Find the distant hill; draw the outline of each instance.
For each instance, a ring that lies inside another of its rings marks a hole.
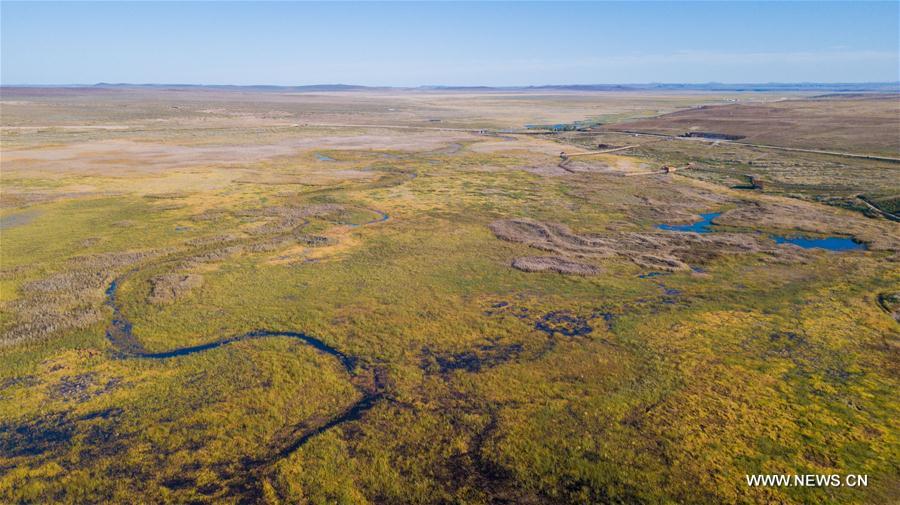
[[[99,88],[153,88],[176,89],[207,89],[230,90],[261,91],[273,91],[277,92],[296,91],[300,92],[307,91],[351,91],[381,89],[389,89],[387,88],[380,88],[357,85],[337,84],[324,84],[293,86],[265,85],[215,85],[175,83],[169,84],[142,84],[120,83],[99,83],[92,86]]]
[[[649,90],[668,91],[775,92],[800,92],[805,91],[827,93],[900,92],[900,81],[894,82],[852,83],[664,83],[606,84],[574,84],[526,86],[451,86],[435,85],[412,87],[379,87],[344,84],[324,84],[289,86],[273,85],[218,85],[171,83],[167,84],[101,83],[90,85],[73,84],[65,85],[6,85],[0,86],[5,89],[18,88],[85,88],[108,89],[166,89],[173,90],[204,89],[217,90],[287,92],[324,92],[389,90],[510,92],[515,91],[645,91]]]

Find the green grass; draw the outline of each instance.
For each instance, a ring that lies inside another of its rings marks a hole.
[[[132,270],[118,289],[119,302],[145,349],[156,352],[205,343],[257,329],[307,332],[363,364],[351,375],[334,358],[296,340],[278,337],[235,343],[193,355],[162,360],[117,357],[103,333],[111,313],[99,289],[88,299],[104,316],[94,324],[0,349],[0,442],[3,446],[0,500],[7,502],[159,502],[238,503],[245,500],[273,503],[486,503],[497,499],[557,503],[876,503],[895,498],[898,458],[895,347],[898,325],[876,306],[874,294],[896,288],[900,280],[887,251],[835,255],[821,252],[776,261],[764,254],[725,255],[703,265],[704,274],[685,272],[641,280],[642,269],[622,256],[590,260],[602,269],[592,278],[521,272],[509,266],[513,257],[544,254],[526,245],[497,240],[487,226],[495,219],[521,217],[566,224],[579,233],[652,230],[661,216],[748,204],[735,199],[719,203],[688,183],[590,174],[550,178],[514,168],[525,161],[513,153],[408,154],[388,162],[371,153],[316,150],[359,169],[374,163],[383,178],[314,188],[242,184],[176,199],[128,195],[62,200],[31,207],[41,213],[34,221],[3,233],[3,301],[18,300],[25,283],[77,268],[72,257],[131,250],[161,251],[160,255],[104,272],[109,279]],[[268,218],[252,212],[271,206],[302,206],[314,203],[346,204],[345,214],[315,217],[299,232],[327,236],[329,243],[316,247],[294,243],[267,250],[247,250],[185,265],[185,261],[221,247],[196,241],[233,233],[234,243],[249,247],[271,237],[249,233]],[[360,418],[323,432],[291,454],[269,460],[271,448],[335,417],[361,396],[359,387],[372,369],[384,374],[383,398]],[[868,473],[867,489],[766,489],[745,487],[746,473]],[[202,274],[203,284],[160,306],[147,303],[155,276],[173,271]],[[582,336],[547,335],[536,324],[554,311],[585,319],[594,331]],[[481,368],[439,367],[479,355]],[[355,227],[377,216],[368,208],[389,213],[387,222]],[[209,208],[223,211],[217,219],[192,219]],[[247,475],[260,486],[239,487]],[[267,460],[252,466],[245,458]]]

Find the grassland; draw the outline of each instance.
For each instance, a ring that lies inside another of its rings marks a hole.
[[[703,106],[635,121],[623,121],[615,125],[615,129],[630,129],[678,135],[692,131],[722,133],[740,136],[747,142],[792,147],[822,149],[834,151],[858,151],[866,154],[898,157],[900,153],[900,138],[896,135],[900,128],[900,101],[896,94],[872,93],[822,95],[797,99],[784,99],[767,103],[737,103],[715,106]]]
[[[496,136],[428,128],[514,129],[547,122],[622,121],[734,100],[771,107],[772,95],[584,93],[240,93],[215,91],[77,90],[4,90],[0,286],[0,502],[13,503],[890,503],[900,498],[897,295],[900,291],[900,234],[896,223],[835,202],[860,192],[882,201],[897,193],[896,165],[799,153],[762,153],[743,146],[684,141],[655,142],[627,152],[584,157],[561,170],[558,154],[634,142],[628,135],[606,131]],[[748,488],[746,473],[868,474],[866,488]],[[868,245],[865,251],[839,253],[774,244],[768,233],[852,237]],[[715,233],[699,235],[657,230],[659,223],[690,223],[706,212],[721,212]],[[277,334],[175,355],[157,356],[263,330]],[[624,176],[690,162],[697,166],[681,175]],[[762,190],[740,189],[741,175],[759,169],[767,181]],[[325,124],[422,126],[422,130],[329,126]],[[870,138],[846,148],[868,149]]]

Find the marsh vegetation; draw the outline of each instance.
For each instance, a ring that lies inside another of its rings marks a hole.
[[[627,146],[636,141],[609,126],[652,116],[652,127],[697,120],[699,129],[773,141],[755,121],[726,131],[695,107],[741,98],[748,107],[770,107],[787,116],[853,113],[821,98],[772,104],[767,94],[547,92],[487,93],[438,92],[236,93],[217,90],[117,90],[80,94],[78,90],[4,89],[0,291],[0,501],[7,503],[876,503],[896,502],[898,485],[897,376],[900,239],[898,224],[855,203],[862,193],[888,208],[898,192],[897,164],[774,151],[700,139],[644,142],[633,150],[578,158],[563,171],[558,152],[588,152],[600,144]],[[867,488],[748,488],[745,473],[869,474]],[[849,150],[898,155],[896,144],[868,134],[875,119],[853,118],[862,126],[828,136]],[[595,130],[539,134],[479,134],[477,129],[512,130],[523,124],[569,124],[578,121]],[[838,252],[783,243],[771,237],[848,240],[866,246]],[[761,190],[731,189],[749,174],[766,181]],[[796,144],[817,147],[815,131],[803,128]],[[695,166],[665,175],[662,166]]]

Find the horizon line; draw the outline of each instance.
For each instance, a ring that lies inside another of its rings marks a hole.
[[[35,88],[46,87],[94,88],[101,87],[155,87],[159,86],[184,87],[285,88],[311,88],[316,87],[390,89],[427,89],[460,88],[516,89],[539,88],[593,87],[625,87],[672,86],[900,86],[900,80],[893,81],[787,81],[741,82],[706,81],[700,82],[667,82],[663,81],[608,83],[599,82],[587,83],[563,83],[494,85],[482,84],[458,84],[377,85],[338,83],[291,84],[268,84],[264,83],[248,84],[225,84],[178,82],[147,82],[143,83],[127,82],[66,83],[0,83],[0,88],[25,87]]]

